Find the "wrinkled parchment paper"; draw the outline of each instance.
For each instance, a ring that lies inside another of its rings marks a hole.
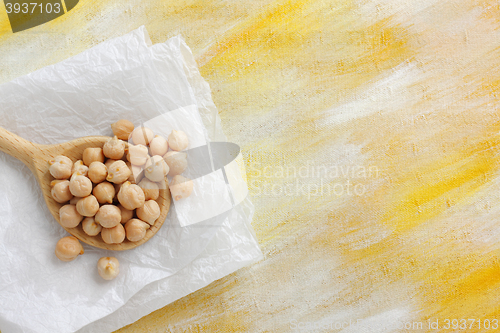
[[[54,248],[58,239],[67,235],[48,211],[35,178],[23,163],[0,152],[0,328],[1,332],[101,332],[115,330],[246,265],[261,259],[262,255],[250,224],[254,209],[247,195],[248,191],[241,173],[241,155],[225,167],[226,182],[220,170],[216,170],[199,184],[199,188],[216,194],[219,205],[209,205],[206,215],[200,216],[198,208],[208,206],[194,199],[191,205],[173,205],[162,228],[150,241],[133,250],[118,252],[102,250],[84,244],[85,254],[68,263],[61,262],[54,256]],[[122,37],[105,42],[74,57],[0,86],[0,126],[32,142],[43,144],[59,143],[87,135],[112,135],[109,124],[125,117],[136,124],[144,124],[153,119],[170,119],[176,126],[188,128],[193,136],[191,142],[201,145],[211,141],[226,141],[208,85],[201,77],[191,52],[180,36],[152,46],[145,29],[142,27]],[[120,262],[120,275],[112,281],[104,281],[97,275],[96,264],[100,256],[116,256]],[[198,207],[196,214],[191,213],[194,207]],[[203,200],[202,192],[197,200]]]

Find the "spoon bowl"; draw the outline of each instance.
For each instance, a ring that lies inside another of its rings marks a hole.
[[[32,172],[35,176],[41,188],[46,203],[49,210],[60,225],[59,210],[64,204],[57,203],[52,197],[50,183],[54,180],[49,171],[49,161],[59,155],[63,155],[69,158],[74,162],[82,159],[83,153],[86,148],[95,147],[102,148],[105,142],[111,138],[104,136],[91,136],[79,138],[68,142],[54,145],[46,145],[36,144],[22,138],[0,127],[0,151],[4,152],[23,162]],[[136,242],[131,242],[126,238],[123,243],[117,244],[108,244],[103,241],[100,235],[96,236],[89,236],[82,229],[81,224],[74,228],[67,228],[61,225],[64,229],[84,243],[103,249],[118,251],[132,249],[148,241],[160,228],[165,220],[169,210],[171,202],[171,197],[167,182],[165,180],[166,188],[160,189],[159,198],[156,200],[160,208],[160,215],[153,225],[148,229],[144,238]]]

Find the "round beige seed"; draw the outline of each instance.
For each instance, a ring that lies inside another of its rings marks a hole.
[[[116,193],[113,184],[112,184],[108,182],[103,182],[96,185],[93,190],[93,194],[96,198],[100,205],[101,204],[106,204],[106,203],[110,204],[112,203]]]
[[[97,266],[98,272],[98,273],[103,279],[107,280],[111,280],[115,278],[119,273],[119,264],[118,260],[114,257],[103,257],[98,260]]]
[[[99,161],[95,161],[90,164],[88,172],[88,178],[95,184],[97,184],[102,182],[107,179],[106,178],[108,174],[108,172],[107,168],[104,163],[103,163]]]
[[[70,191],[74,196],[79,197],[85,197],[91,194],[92,190],[92,183],[90,179],[76,172],[71,177],[69,187]]]
[[[80,215],[87,217],[91,217],[95,215],[99,209],[99,204],[95,196],[91,195],[88,196],[84,198],[83,198],[77,202],[76,207],[77,210]]]
[[[119,224],[111,228],[103,228],[101,231],[101,236],[104,242],[108,244],[118,244],[123,242],[125,238],[126,235],[124,227],[122,224],[118,223]]]
[[[121,213],[121,219],[120,223],[124,224],[133,218],[134,212],[133,210],[129,210],[124,208],[122,205],[120,205],[116,206],[120,209]]]
[[[133,210],[140,207],[144,205],[145,199],[144,193],[142,189],[138,185],[132,184],[127,181],[121,187],[117,195],[118,200],[123,207],[129,210]]]
[[[124,154],[125,150],[125,142],[117,138],[117,136],[114,136],[114,137],[106,142],[103,147],[103,153],[105,157],[118,160],[122,158]]]
[[[152,140],[154,136],[154,134],[152,130],[148,128],[144,127],[138,127],[133,130],[131,134],[131,138],[134,144],[137,145],[142,145],[147,146]]]
[[[138,186],[143,190],[145,196],[145,200],[154,200],[158,199],[159,195],[159,187],[157,183],[153,182],[146,178],[144,178],[139,182]]]
[[[52,197],[56,202],[60,203],[64,203],[71,200],[73,197],[69,188],[69,183],[71,183],[67,180],[55,180],[50,183],[52,187],[51,192]]]
[[[82,222],[82,228],[85,233],[90,236],[95,236],[99,234],[102,228],[102,226],[96,222],[95,221],[94,217],[86,217]]]
[[[59,211],[59,216],[60,224],[64,227],[69,228],[73,228],[77,227],[84,217],[80,214],[78,212],[75,205],[68,204],[61,207]]]
[[[112,124],[111,123],[111,128],[115,136],[122,140],[127,140],[134,129],[134,127],[133,123],[127,120],[123,119],[122,119],[118,121]]]
[[[73,162],[67,157],[62,155],[58,155],[53,159],[49,161],[50,166],[49,169],[50,174],[56,179],[67,179],[71,176],[72,172]]]
[[[60,239],[57,243],[55,249],[55,253],[56,257],[62,261],[68,262],[73,260],[79,255],[84,254],[84,250],[82,246],[76,237],[72,236],[68,236]]]
[[[155,200],[147,200],[142,207],[137,208],[136,213],[139,218],[140,219],[145,222],[150,223],[148,224],[153,225],[158,217],[160,216],[160,208],[158,204]]]
[[[103,148],[86,148],[83,153],[83,161],[86,166],[90,166],[91,163],[96,161],[99,162],[103,163],[105,159],[102,149]]]
[[[171,183],[170,184],[170,190],[173,198],[177,201],[186,197],[190,196],[193,190],[193,181],[180,175],[175,175],[177,176],[174,176]]]
[[[132,242],[136,242],[141,240],[146,236],[147,228],[148,230],[151,226],[147,223],[138,219],[131,219],[126,223],[124,227],[126,232],[126,236],[128,240]]]
[[[119,208],[113,205],[108,205],[108,204],[100,207],[95,217],[95,221],[105,228],[111,228],[115,226],[120,223],[121,219],[121,212]]]
[[[170,151],[163,156],[163,158],[169,167],[169,171],[168,175],[173,177],[174,176],[180,174],[186,170],[187,166],[187,154],[183,152]]]
[[[169,136],[168,139],[169,146],[172,150],[179,151],[183,150],[187,148],[189,144],[189,141],[187,136],[185,132],[173,130]]]
[[[120,160],[118,160],[110,165],[106,179],[107,181],[118,184],[127,181],[131,174],[131,170],[130,169],[124,161]]]

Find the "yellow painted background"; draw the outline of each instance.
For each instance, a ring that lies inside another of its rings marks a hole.
[[[224,278],[137,321],[116,332],[284,332],[293,331],[294,324],[310,322],[335,323],[370,319],[373,324],[366,332],[416,331],[386,328],[381,325],[423,322],[423,331],[486,331],[478,328],[429,330],[426,321],[453,319],[500,319],[500,133],[500,4],[490,0],[439,0],[405,1],[388,0],[240,1],[82,0],[71,12],[49,23],[13,35],[4,10],[0,10],[0,82],[5,82],[79,53],[103,41],[145,25],[154,44],[181,33],[194,53],[202,74],[209,83],[228,139],[242,146],[251,196],[256,208],[253,225],[266,259]],[[364,190],[362,194],[347,193],[347,183]],[[322,166],[331,173],[317,175]]]

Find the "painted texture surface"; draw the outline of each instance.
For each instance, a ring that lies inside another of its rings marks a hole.
[[[341,331],[334,327],[344,324],[343,332],[461,331],[482,332],[486,320],[500,319],[500,133],[500,4],[490,0],[400,1],[390,0],[238,1],[82,0],[72,11],[50,23],[12,35],[4,11],[0,11],[0,83],[67,58],[110,38],[119,36],[145,24],[155,44],[181,33],[196,56],[202,74],[210,84],[228,139],[242,146],[250,190],[256,209],[253,225],[265,255],[265,260],[220,280],[131,324],[117,332],[213,331],[236,332],[284,332],[321,323],[323,327],[314,331]],[[455,328],[452,319],[466,319],[466,331],[461,321]],[[438,319],[440,329],[428,328]],[[359,321],[359,325],[346,327],[344,323]]]

